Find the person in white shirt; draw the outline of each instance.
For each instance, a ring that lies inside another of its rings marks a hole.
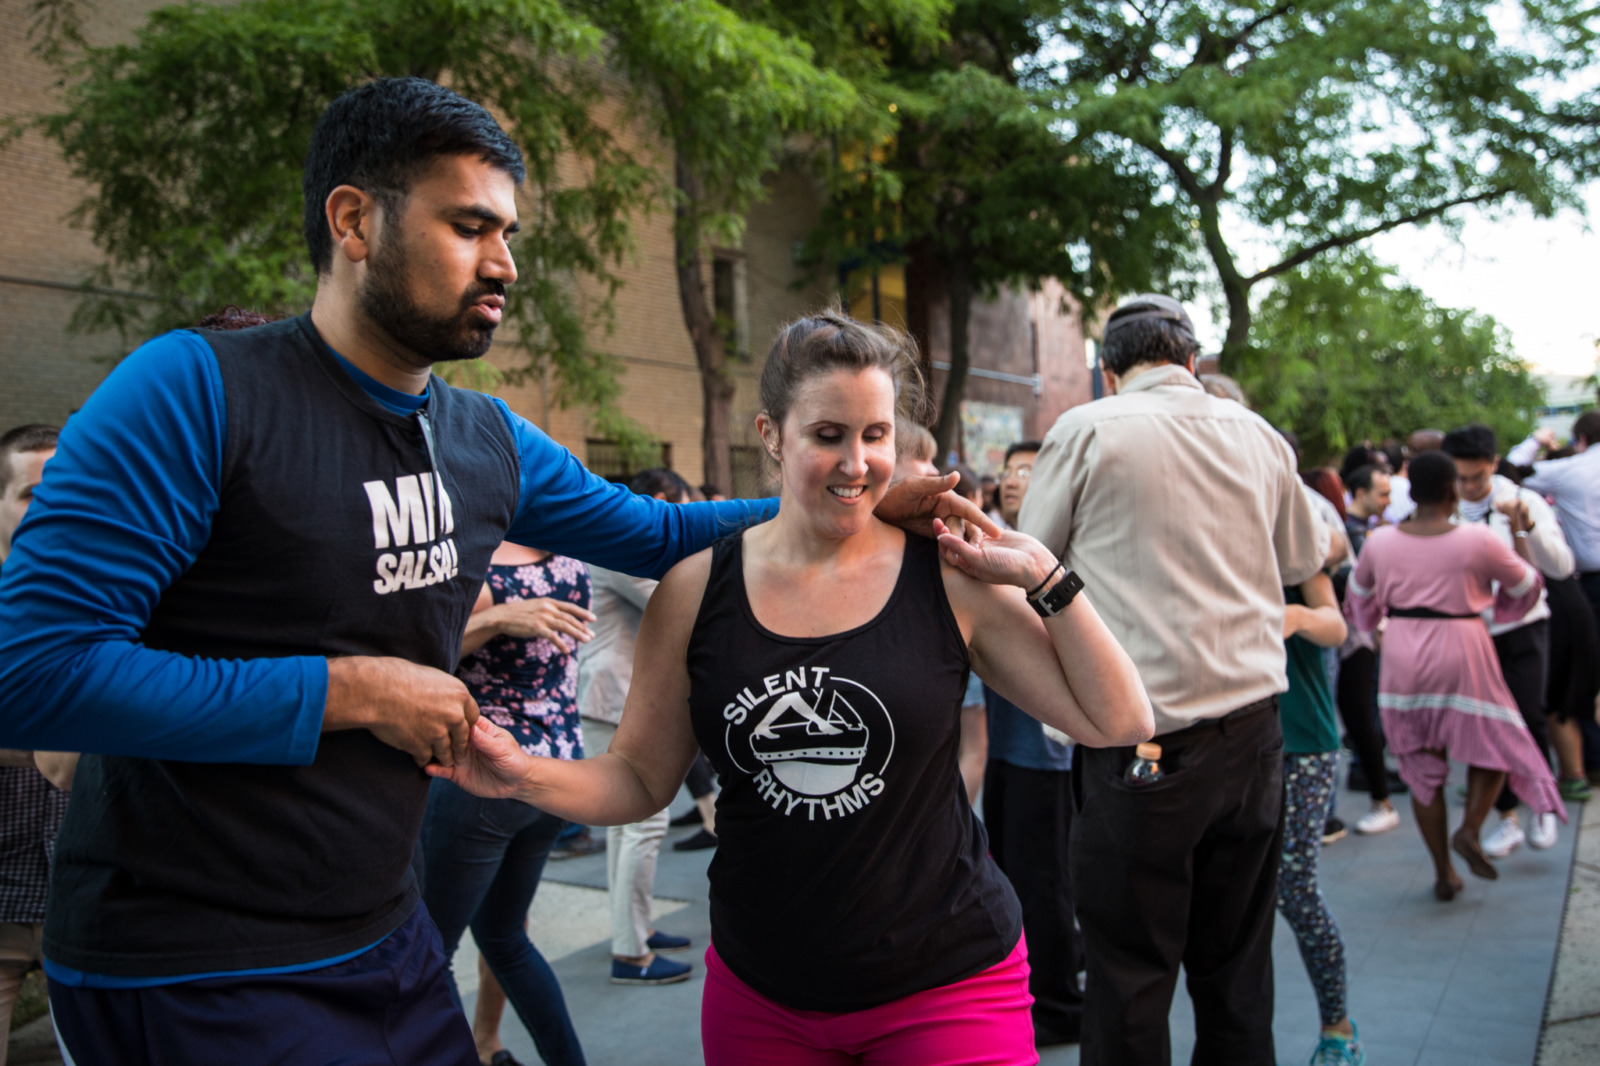
[[[1534,473],[1525,479],[1522,486],[1550,498],[1574,555],[1579,578],[1598,628],[1600,624],[1600,446],[1600,411],[1591,410],[1579,416],[1572,429],[1573,456],[1533,463]],[[1592,770],[1600,767],[1600,727],[1591,718],[1581,723],[1584,734],[1584,760]],[[1552,434],[1537,434],[1513,450],[1517,461],[1536,455],[1538,446],[1554,444]],[[1600,773],[1590,777],[1591,784],[1600,781]]]
[[[1552,509],[1542,497],[1495,473],[1500,459],[1494,431],[1484,424],[1473,424],[1450,431],[1444,438],[1442,450],[1455,461],[1458,479],[1457,523],[1484,523],[1510,548],[1517,539],[1526,539],[1532,564],[1548,579],[1561,580],[1573,574],[1574,558]],[[1485,615],[1503,675],[1533,739],[1548,759],[1550,743],[1545,710],[1550,643],[1548,596],[1542,591],[1537,604],[1513,622],[1497,622],[1491,609]],[[1556,842],[1557,822],[1554,814],[1539,814],[1525,835],[1519,821],[1517,796],[1505,786],[1495,803],[1501,819],[1484,844],[1484,851],[1493,858],[1503,857],[1526,841],[1535,848],[1548,848]],[[1517,516],[1517,532],[1513,532],[1512,516]]]
[[[661,844],[670,823],[667,808],[639,822],[607,828],[606,842],[608,883],[611,912],[613,960],[610,977],[611,983],[653,986],[687,981],[693,965],[660,957],[658,953],[689,949],[690,939],[653,930],[650,925],[654,880]],[[589,755],[605,752],[614,736],[631,686],[636,639],[644,609],[659,582],[591,566],[593,625],[594,638],[579,649],[577,699],[584,722],[584,746]],[[640,472],[629,484],[634,492],[675,503],[689,503],[691,493],[688,484],[675,472],[661,468]]]

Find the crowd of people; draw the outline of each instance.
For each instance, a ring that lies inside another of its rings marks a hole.
[[[1544,432],[1502,454],[1491,429],[1473,424],[1303,470],[1295,442],[1255,414],[1232,381],[1195,372],[1199,345],[1185,308],[1161,294],[1124,299],[1103,326],[1104,399],[1068,410],[1041,439],[1013,442],[993,479],[938,465],[915,348],[904,334],[823,309],[785,326],[766,354],[755,427],[776,476],[773,500],[728,500],[663,468],[609,484],[496,398],[447,386],[432,366],[486,352],[511,286],[521,154],[486,110],[431,81],[381,79],[339,97],[320,119],[306,158],[305,236],[319,284],[310,312],[290,319],[227,313],[152,340],[123,362],[63,429],[24,425],[0,437],[0,691],[7,693],[0,764],[0,1014],[8,1013],[23,973],[42,964],[65,1061],[94,1064],[335,1062],[518,1066],[498,1035],[509,1004],[548,1064],[586,1061],[558,979],[526,928],[551,851],[572,826],[605,827],[613,983],[653,987],[691,978],[690,938],[652,926],[654,876],[674,797],[689,783],[688,847],[713,849],[700,1035],[709,1064],[1033,1064],[1039,1047],[1077,1041],[1085,1064],[1169,1063],[1168,1016],[1181,967],[1195,1008],[1195,1063],[1275,1064],[1272,932],[1277,911],[1292,928],[1320,1009],[1317,1066],[1360,1066],[1366,1058],[1348,1003],[1343,938],[1317,883],[1319,850],[1345,832],[1332,814],[1342,747],[1352,749],[1348,784],[1371,795],[1357,835],[1397,828],[1394,794],[1407,792],[1444,901],[1517,847],[1549,848],[1599,762],[1600,412],[1579,418],[1570,455]],[[482,956],[470,1025],[450,959],[469,928]],[[1445,797],[1450,760],[1467,764],[1465,814],[1452,834]]]

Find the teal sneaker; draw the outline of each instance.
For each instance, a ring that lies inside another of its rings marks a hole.
[[[1559,793],[1563,799],[1578,802],[1585,802],[1591,799],[1593,794],[1589,782],[1584,778],[1563,778],[1558,783]]]
[[[1365,1066],[1367,1058],[1359,1039],[1359,1032],[1352,1023],[1353,1034],[1349,1037],[1324,1032],[1310,1060],[1310,1066]]]

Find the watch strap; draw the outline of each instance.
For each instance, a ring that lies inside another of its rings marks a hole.
[[[1046,591],[1036,597],[1029,597],[1028,601],[1040,618],[1049,618],[1064,610],[1084,587],[1081,579],[1073,570],[1066,570],[1062,578]]]

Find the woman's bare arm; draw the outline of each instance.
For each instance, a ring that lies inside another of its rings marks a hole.
[[[1134,664],[1082,592],[1060,614],[1042,620],[1026,601],[1026,592],[1055,567],[1056,559],[1033,538],[1009,531],[974,548],[947,536],[940,539],[946,560],[956,565],[946,570],[946,587],[968,638],[973,667],[992,688],[1033,717],[1092,747],[1132,744],[1148,739],[1154,732],[1153,712]]]
[[[607,752],[578,762],[526,756],[506,732],[481,719],[473,729],[470,756],[453,767],[428,766],[428,773],[451,780],[473,794],[494,798],[515,797],[568,820],[591,825],[620,825],[638,821],[669,805],[698,751],[688,712],[687,646],[709,572],[710,551],[685,559],[664,577],[645,609],[636,646],[633,680],[619,729]]]
[[[1337,600],[1331,580],[1325,573],[1320,573],[1298,586],[1305,604],[1286,604],[1285,611],[1284,638],[1298,635],[1321,647],[1339,647],[1347,637],[1347,627]]]

